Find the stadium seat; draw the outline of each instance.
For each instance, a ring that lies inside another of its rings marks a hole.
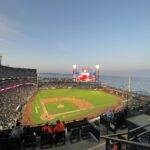
[[[41,143],[40,147],[41,149],[51,147],[53,146],[53,134],[47,133],[41,133]]]
[[[37,136],[40,136],[41,132],[41,127],[43,126],[34,126],[36,127],[31,127],[31,129],[30,129],[33,134],[35,132]]]
[[[73,128],[75,129],[71,129],[70,136],[70,142],[72,143],[80,141],[80,128]]]
[[[8,138],[9,135],[1,133],[0,134],[0,138]]]
[[[59,131],[61,132],[56,132],[55,135],[55,146],[65,145],[65,139],[66,141],[65,136],[65,131]]]
[[[90,136],[89,131],[90,133],[90,126],[88,125],[84,126],[83,126],[81,130],[81,135],[82,139],[88,139]]]
[[[21,148],[21,140],[18,138],[9,138],[8,143],[9,149],[14,150],[20,150]]]
[[[8,138],[0,138],[0,150],[7,150],[8,148]]]
[[[25,126],[23,129],[24,133],[23,131],[23,136],[30,135],[34,134],[33,133],[33,130],[32,132],[30,126]]]
[[[28,148],[29,147],[30,147],[34,150],[36,145],[36,143],[35,136],[33,135],[26,135],[24,138],[24,149]]]
[[[0,133],[0,138],[8,138],[11,131],[11,129],[7,129],[9,130],[2,130]]]
[[[21,146],[21,143],[19,139],[17,138],[0,138],[0,150],[20,150]]]
[[[68,123],[67,124],[67,129],[69,133],[71,129],[74,128],[79,128],[77,127],[81,128],[83,126],[87,125],[88,123],[86,119],[82,119],[84,120],[75,121]]]

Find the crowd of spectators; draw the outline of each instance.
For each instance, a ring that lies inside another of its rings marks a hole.
[[[142,97],[137,97],[133,96],[132,98],[128,103],[128,116],[131,116],[129,117],[134,116],[140,114],[144,114],[142,113],[149,115],[150,115],[150,98],[148,97],[147,99],[149,100],[143,100]]]
[[[19,115],[18,115],[21,108],[26,102],[37,90],[36,82],[37,78],[37,73],[36,69],[32,69],[18,68],[11,67],[0,65],[0,107],[1,105],[0,114],[0,126],[4,127],[5,126],[14,125],[15,122]]]
[[[127,109],[129,108],[125,107],[121,107],[120,105],[120,107],[114,110],[113,108],[113,110],[111,109],[108,110],[100,116],[100,120],[102,124],[103,122],[109,127],[108,125],[112,124],[114,125],[114,129],[112,130],[116,131],[118,127],[119,128],[124,128],[122,127],[126,126],[126,122],[125,122],[127,115]]]
[[[0,65],[0,79],[17,78],[15,77],[19,78],[24,77],[22,78],[27,77],[36,77],[37,76],[36,73],[37,75],[36,69],[32,69],[18,68],[11,67],[5,66]]]
[[[0,89],[10,87],[8,86],[13,86],[13,85],[25,83],[29,82],[32,83],[36,83],[37,79],[37,73],[35,69],[31,69],[17,68],[10,67],[6,66],[1,66],[0,64]]]
[[[62,79],[60,80],[56,79],[57,80],[52,79],[54,80],[50,79],[43,80],[45,79],[41,80],[38,82],[39,89],[40,88],[77,88],[90,89],[94,89],[99,88],[99,85],[95,83],[81,82],[74,82],[73,80],[67,79]]]
[[[10,87],[15,85],[27,83],[34,83],[32,84],[36,83],[35,80],[35,78],[18,78],[20,79],[16,78],[14,79],[10,79],[0,80],[0,90],[4,88]]]
[[[123,96],[124,98],[127,97],[127,93],[128,95],[127,91],[117,88],[103,85],[104,84],[99,85],[101,86],[101,89],[107,93],[108,93],[118,96]]]
[[[25,85],[11,89],[0,92],[0,107],[1,105],[0,114],[0,119],[1,117],[0,124],[1,126],[5,126],[10,125],[10,126],[14,124],[18,116],[18,112],[20,108],[35,92],[37,90],[36,86],[30,85]]]

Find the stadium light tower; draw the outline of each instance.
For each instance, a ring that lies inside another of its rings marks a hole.
[[[2,64],[2,54],[0,52],[0,67]]]
[[[95,70],[96,68],[95,73],[95,74],[96,80],[95,78],[96,82],[99,82],[99,74],[100,66],[99,65],[95,65]]]
[[[127,91],[128,95],[127,93],[127,98],[130,102],[132,100],[132,96],[131,83],[131,77],[129,77],[128,82],[128,93]]]
[[[77,67],[77,65],[73,65],[73,78],[74,82],[76,79]]]

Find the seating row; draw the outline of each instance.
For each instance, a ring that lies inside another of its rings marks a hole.
[[[91,129],[89,125],[85,125],[87,126],[83,126],[80,130],[79,126],[78,128],[72,128],[70,131],[70,142],[72,143],[80,141],[80,138],[85,139],[89,138],[90,136],[90,129]]]
[[[0,150],[11,150],[15,149],[19,150],[23,148],[24,149],[26,149],[30,147],[30,148],[35,149],[36,145],[37,141],[36,143],[37,138],[35,137],[38,137],[32,134],[28,134],[30,135],[25,135],[22,140],[18,138],[8,138],[10,137],[4,138],[0,138]],[[40,147],[41,149],[44,148],[52,147],[55,143],[55,146],[64,145],[65,145],[66,138],[65,137],[65,131],[61,131],[63,132],[59,132],[54,134],[45,133],[41,133],[39,137],[40,137]]]

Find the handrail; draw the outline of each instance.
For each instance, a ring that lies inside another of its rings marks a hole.
[[[150,126],[150,123],[146,124],[145,124],[139,127],[133,129],[127,132],[120,133],[116,134],[105,135],[102,137],[110,137],[115,136],[122,135],[134,132],[145,127]]]
[[[111,137],[101,136],[101,138],[108,139],[108,140],[112,140],[123,143],[128,144],[130,144],[136,146],[141,146],[146,148],[150,148],[150,145],[148,144],[140,143],[132,141],[125,140],[121,139],[113,138]]]
[[[137,146],[145,147],[146,148],[150,148],[150,144],[143,143],[132,141],[133,140],[142,136],[150,132],[150,130],[143,132],[139,134],[134,137],[129,139],[129,140],[120,139],[117,137],[116,138],[112,136],[117,136],[127,134],[134,132],[140,129],[143,129],[145,127],[150,126],[150,123],[146,123],[148,124],[145,124],[141,126],[131,130],[130,131],[121,133],[108,135],[100,136],[100,138],[102,138],[106,139],[106,143],[109,143],[109,140],[113,140],[114,141],[123,143],[132,145]]]
[[[143,128],[149,126],[150,126],[150,123],[146,123],[148,124],[143,124],[142,126],[135,128],[129,131],[129,133],[130,133]]]
[[[146,134],[150,132],[150,130],[143,132],[134,137],[129,139],[130,140],[135,140],[135,139],[145,135]]]

